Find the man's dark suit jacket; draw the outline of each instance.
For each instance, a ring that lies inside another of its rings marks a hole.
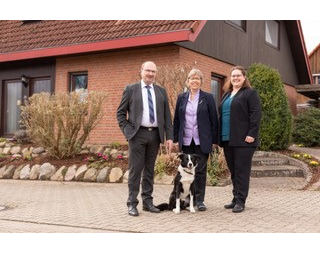
[[[249,88],[241,88],[235,95],[232,101],[230,109],[230,133],[228,146],[243,147],[258,147],[260,143],[259,142],[259,132],[261,116],[261,108],[260,99],[258,94],[256,90]],[[222,126],[221,121],[222,105],[224,101],[228,96],[231,92],[228,92],[223,95],[219,109],[220,127]],[[246,135],[255,138],[254,142],[250,143],[245,142]],[[219,144],[221,145],[221,133],[219,140]]]
[[[139,130],[142,118],[143,108],[143,102],[142,95],[141,82],[133,84],[127,85],[124,90],[121,102],[117,110],[117,118],[120,128],[125,136],[127,140],[131,139],[137,132]],[[162,143],[166,140],[173,140],[173,135],[172,122],[167,94],[164,88],[155,84],[153,84],[155,94],[156,98],[156,104],[159,135]]]
[[[202,152],[206,154],[210,153],[212,150],[212,144],[218,144],[218,118],[217,111],[214,99],[212,94],[200,90],[198,106],[197,113],[197,120],[200,142],[200,147]],[[179,94],[176,105],[174,119],[174,142],[179,142],[179,147],[182,151],[183,140],[183,136],[185,121],[186,108],[189,96],[189,92],[184,92],[186,93]]]

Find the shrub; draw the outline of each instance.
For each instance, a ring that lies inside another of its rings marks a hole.
[[[82,146],[88,137],[90,132],[94,129],[103,115],[101,109],[107,95],[103,92],[92,92],[88,93],[82,92],[73,92],[69,93],[59,93],[52,95],[48,93],[40,93],[32,95],[25,105],[21,106],[21,123],[26,129],[28,134],[33,142],[45,148],[50,155],[59,159],[72,156],[80,152]]]
[[[294,143],[303,144],[303,146],[309,147],[320,146],[320,109],[312,107],[300,112],[294,119],[292,139]]]
[[[278,71],[260,63],[258,64],[253,64],[248,71],[248,78],[253,86],[258,92],[261,100],[262,112],[262,117],[260,129],[260,149],[266,151],[283,150],[288,148],[291,142],[292,126],[292,117],[287,96],[284,89],[284,85]]]
[[[159,176],[168,175],[175,175],[177,172],[177,170],[180,160],[177,155],[161,154],[159,156],[158,154],[155,164],[155,175],[161,175]]]
[[[25,129],[21,129],[17,131],[14,134],[14,139],[17,140],[18,143],[23,144],[30,143],[30,139],[26,130]]]
[[[214,186],[218,184],[219,180],[227,175],[229,175],[229,173],[224,156],[223,149],[221,148],[217,148],[214,152],[210,154],[208,159],[207,166],[207,181],[210,185]]]

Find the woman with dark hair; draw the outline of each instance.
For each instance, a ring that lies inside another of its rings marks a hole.
[[[219,109],[219,118],[220,122],[219,137],[219,145],[223,148],[228,168],[231,174],[233,199],[230,203],[224,206],[227,209],[231,209],[235,213],[239,213],[243,211],[245,207],[245,203],[248,195],[252,158],[255,151],[259,145],[259,130],[261,118],[261,110],[260,99],[256,90],[252,89],[243,66],[234,66],[231,70],[230,78],[223,87],[224,92]]]

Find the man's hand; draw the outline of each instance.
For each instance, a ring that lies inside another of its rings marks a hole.
[[[173,145],[173,141],[171,140],[167,140],[166,142],[166,146],[168,154],[172,154],[171,153]]]

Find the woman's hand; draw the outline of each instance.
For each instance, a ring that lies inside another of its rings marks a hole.
[[[254,138],[250,136],[246,136],[245,141],[245,142],[250,143],[254,142],[255,138]]]

